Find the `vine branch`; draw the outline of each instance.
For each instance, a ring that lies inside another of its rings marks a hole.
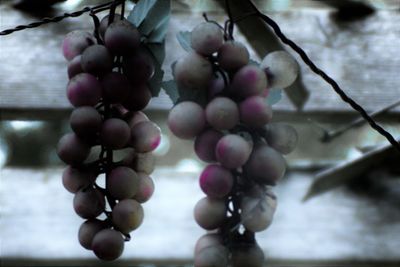
[[[51,23],[56,23],[61,21],[67,18],[78,17],[86,13],[90,12],[95,13],[100,12],[107,9],[112,5],[116,3],[115,2],[119,3],[123,2],[120,0],[116,0],[118,1],[111,1],[106,3],[91,7],[86,7],[78,11],[77,11],[70,13],[65,13],[62,15],[50,18],[43,18],[42,20],[25,25],[21,25],[17,26],[14,28],[4,30],[0,32],[0,36],[3,36],[11,34],[15,32],[33,28],[35,28]]]

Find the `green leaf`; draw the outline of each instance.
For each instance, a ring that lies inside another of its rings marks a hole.
[[[165,39],[168,30],[169,22],[169,15],[167,18],[166,16],[157,27],[153,30],[148,38],[148,42],[153,43],[162,43]]]
[[[162,62],[164,61],[165,55],[165,44],[164,42],[160,44],[146,44],[144,45],[148,51],[149,51],[154,63],[155,69],[154,75],[153,76],[150,80],[148,84],[153,97],[158,96],[161,89],[163,76],[164,76],[164,72],[162,69]]]
[[[191,48],[191,32],[187,31],[180,31],[177,35],[177,39],[179,43],[184,50],[188,52],[190,52],[194,49]]]
[[[273,105],[280,101],[282,98],[282,90],[280,89],[271,89],[266,100],[269,105]]]
[[[205,107],[208,101],[207,96],[207,90],[192,89],[182,88],[178,88],[179,98],[177,102],[190,101],[191,101],[195,102],[204,107]]]
[[[137,27],[141,26],[140,25],[145,19],[150,11],[154,6],[156,4],[157,0],[140,0],[134,7],[127,19]]]
[[[177,86],[174,80],[170,80],[168,81],[162,82],[162,87],[166,93],[170,98],[173,103],[175,104],[177,103],[179,98],[179,94],[178,91]]]
[[[259,66],[260,64],[260,63],[254,60],[250,59],[249,62],[250,66],[251,65]]]

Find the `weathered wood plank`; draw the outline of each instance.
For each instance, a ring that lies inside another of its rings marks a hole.
[[[300,202],[311,181],[312,173],[291,172],[274,190],[278,197],[278,207],[273,224],[268,230],[257,235],[257,239],[270,261],[279,265],[305,266],[308,261],[313,266],[337,266],[341,263],[354,262],[346,266],[361,266],[368,262],[400,262],[398,250],[400,243],[400,214],[398,206],[388,204],[385,200],[360,197],[341,188],[332,191],[306,203]],[[94,264],[92,253],[81,248],[76,239],[77,231],[82,220],[72,211],[72,195],[61,187],[61,169],[4,169],[0,170],[0,188],[2,259],[12,259],[56,262],[63,259],[69,262],[80,260],[89,265]],[[203,195],[199,188],[197,179],[200,168],[191,169],[167,168],[158,168],[154,174],[156,189],[154,197],[145,205],[145,219],[143,225],[133,233],[132,242],[127,242],[121,265],[134,262],[175,263],[190,263],[193,249],[196,239],[205,232],[193,222],[192,208]]]
[[[339,25],[331,21],[328,10],[297,10],[288,12],[270,14],[281,26],[284,33],[305,49],[313,60],[336,79],[346,92],[367,109],[371,111],[391,103],[399,97],[400,79],[398,73],[400,66],[400,27],[400,13],[393,11],[381,11],[363,21]],[[81,18],[71,19],[58,24],[53,24],[37,29],[33,29],[0,38],[0,118],[8,118],[19,115],[15,111],[29,111],[33,117],[42,115],[40,110],[67,110],[71,108],[65,97],[65,86],[67,82],[65,62],[60,52],[60,45],[64,35],[71,30],[79,28],[91,29],[91,22],[87,15]],[[310,98],[300,116],[329,112],[354,113],[321,79],[313,74],[302,63],[302,72],[304,76],[304,82],[311,92]],[[203,19],[200,13],[186,14],[178,12],[172,16],[171,25],[167,38],[167,57],[164,67],[167,79],[171,77],[170,64],[185,53],[178,45],[174,35],[180,30],[189,30]],[[35,20],[4,5],[0,5],[0,28],[4,29]],[[171,107],[171,103],[164,95],[153,100],[149,108],[163,109]],[[295,111],[286,97],[275,106],[276,114]],[[218,21],[222,21],[225,16],[212,13]],[[398,114],[400,108],[393,111]],[[245,40],[240,36],[238,40]]]

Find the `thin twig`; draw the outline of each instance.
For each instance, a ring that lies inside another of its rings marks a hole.
[[[356,119],[348,124],[335,130],[331,130],[331,131],[324,129],[324,134],[321,139],[322,142],[329,142],[341,135],[347,131],[355,127],[357,127],[361,125],[366,122],[364,118],[362,117],[361,117]],[[383,113],[384,113],[397,106],[400,105],[400,100],[398,100],[398,101],[371,113],[368,115],[372,118],[374,118]]]

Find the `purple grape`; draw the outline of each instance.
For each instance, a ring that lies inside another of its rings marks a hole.
[[[75,76],[80,73],[84,72],[81,66],[81,55],[78,55],[72,59],[68,64],[67,72],[68,74],[69,79],[73,78]]]
[[[107,29],[110,23],[109,22],[109,15],[107,15],[103,17],[100,23],[99,30],[100,37],[101,36],[104,40],[104,36]],[[117,13],[116,12],[113,18],[113,22],[115,22],[121,20],[121,15]]]
[[[263,144],[264,145],[259,145],[254,148],[247,163],[244,166],[244,170],[248,177],[257,181],[264,184],[271,185],[275,185],[278,180],[283,176],[285,172],[286,166],[285,160],[282,155],[272,148],[267,145]]]
[[[102,230],[108,227],[105,221],[103,221],[96,219],[90,219],[88,220],[87,220],[83,223],[81,225],[78,232],[78,239],[80,244],[85,248],[89,250],[93,249],[92,248],[92,243],[95,235]]]
[[[222,198],[228,195],[232,189],[233,185],[234,179],[230,171],[216,164],[213,164],[206,167],[201,174],[199,182],[200,182],[200,186],[203,192],[208,196],[214,198]]]
[[[71,32],[67,34],[63,41],[62,45],[62,49],[64,57],[69,61],[81,54],[88,47],[95,44],[96,42],[95,38],[94,37],[91,33],[79,30],[76,30]]]
[[[194,143],[194,149],[197,156],[202,160],[206,162],[213,162],[217,161],[215,152],[216,146],[219,140],[223,137],[223,133],[220,132],[213,129],[207,129],[197,136]]]
[[[123,101],[130,93],[133,89],[129,81],[125,75],[116,72],[112,72],[107,74],[102,78],[101,82],[103,95],[104,99],[110,103],[119,103]]]
[[[211,99],[217,96],[222,93],[225,88],[225,82],[223,78],[219,76],[217,78],[213,78],[210,83],[208,87],[208,98]]]
[[[92,137],[96,135],[99,131],[101,127],[102,123],[102,118],[98,111],[94,108],[89,106],[82,106],[73,110],[70,117],[70,124],[73,131],[79,136],[84,138],[87,137]]]
[[[212,68],[211,64],[207,59],[200,55],[194,52],[190,52],[176,62],[173,72],[175,80],[179,89],[198,90],[205,90],[208,88],[209,84],[212,79]]]
[[[57,148],[57,153],[60,159],[64,162],[71,165],[78,165],[84,162],[88,156],[90,152],[90,147],[81,140],[76,134],[72,133],[68,133],[63,136],[59,141]]]
[[[231,129],[236,126],[239,121],[239,110],[237,105],[234,101],[227,97],[217,97],[212,100],[208,104],[205,111],[207,121],[214,129],[219,130],[227,130]]]
[[[159,127],[154,123],[150,121],[143,121],[134,125],[134,126],[131,130],[131,142],[132,146],[137,152],[142,153],[151,152],[157,148],[161,141],[161,131]]]
[[[152,196],[154,192],[155,187],[152,178],[145,173],[138,173],[139,178],[140,176],[139,187],[138,192],[134,195],[133,199],[134,199],[140,203],[144,203],[148,201]]]
[[[228,134],[221,138],[218,142],[216,146],[216,157],[219,163],[226,168],[231,169],[235,169],[240,167],[245,164],[249,157],[251,153],[251,147],[249,143],[245,139],[238,135],[234,134]]]
[[[221,226],[224,222],[226,217],[226,213],[227,211],[224,199],[216,199],[205,197],[198,201],[194,209],[194,216],[195,220],[199,226],[207,230],[212,230],[216,229]]]
[[[103,45],[92,45],[84,50],[82,54],[81,61],[82,69],[86,72],[92,74],[96,76],[101,76],[111,71],[113,66],[113,58],[106,47]]]
[[[73,206],[76,213],[81,217],[87,219],[95,218],[101,214],[104,210],[105,206],[105,201],[104,197],[102,193],[96,189],[92,188],[81,190],[76,193],[73,200]]]
[[[154,155],[150,152],[146,153],[136,153],[136,152],[132,150],[127,154],[123,160],[123,165],[131,168],[140,173],[141,172],[145,173],[149,175],[154,171],[155,165],[155,159]]]
[[[231,259],[232,267],[244,267],[242,266],[251,267],[263,267],[265,262],[265,259],[264,254],[262,250],[258,244],[254,244],[240,243],[241,244],[236,244],[232,246],[231,253]]]
[[[265,72],[261,68],[254,65],[246,65],[238,70],[235,74],[232,81],[230,91],[235,95],[239,97],[245,98],[254,95],[260,95],[267,86],[267,78]]]
[[[229,255],[228,250],[225,246],[221,245],[217,245],[213,246],[210,246],[203,249],[195,253],[194,260],[194,267],[227,267],[229,262]],[[247,265],[243,265],[242,267],[246,266],[247,267]]]
[[[120,119],[115,118],[111,118],[104,121],[100,133],[100,138],[102,143],[106,146],[112,149],[120,149],[125,147],[128,143],[131,137],[129,125],[124,121]]]
[[[71,104],[76,107],[83,106],[92,106],[96,105],[99,101],[101,97],[101,85],[99,81],[95,77],[90,74],[86,73],[80,73],[73,77],[69,82],[67,86],[67,96]]]
[[[222,45],[224,40],[223,37],[223,33],[221,29],[220,29],[218,25],[210,22],[203,22],[198,25],[192,30],[191,37],[191,46],[197,53],[208,56],[218,51],[218,50]]]
[[[115,260],[121,256],[124,248],[124,239],[120,233],[112,229],[103,229],[94,236],[92,243],[92,247],[93,251],[98,258],[102,260],[109,261]]]
[[[131,199],[124,199],[117,203],[114,208],[112,212],[112,220],[117,229],[123,233],[127,234],[136,229],[140,226],[143,220],[144,216],[144,212],[142,207],[138,201]]]
[[[123,58],[123,73],[127,76],[129,80],[135,84],[143,84],[150,80],[154,74],[155,68],[153,60],[151,55],[147,51],[143,49],[138,49],[135,53],[128,55]]]
[[[283,154],[289,154],[294,150],[297,145],[298,141],[298,134],[295,128],[287,124],[281,123],[271,123],[265,126],[266,132],[265,138],[270,146],[276,150]]]
[[[205,127],[206,124],[205,113],[202,107],[198,104],[194,102],[189,101],[185,101],[180,103],[173,107],[169,114],[167,123],[169,128],[174,135],[182,139],[191,139],[198,135]]]
[[[62,181],[64,188],[68,191],[72,193],[75,193],[82,189],[87,187],[92,184],[96,180],[97,176],[96,173],[90,170],[84,170],[68,166],[64,171],[62,175]]]
[[[265,98],[261,96],[252,96],[247,98],[239,104],[240,119],[244,124],[248,126],[258,128],[256,127],[261,127],[271,121],[272,117],[272,110],[271,106],[267,104]]]
[[[139,46],[140,42],[140,34],[136,27],[133,24],[126,20],[118,20],[110,24],[107,29],[104,36],[104,41],[106,46],[113,54],[118,55],[124,55],[133,53]]]
[[[250,56],[248,51],[246,47],[241,43],[236,41],[231,40],[226,42],[222,45],[218,51],[217,59],[219,66],[223,69],[227,71],[235,71],[243,67],[249,63]]]
[[[271,225],[276,208],[277,204],[276,199],[269,196],[262,196],[255,198],[247,196],[243,197],[240,205],[241,213],[241,218],[243,226],[248,230],[252,232],[260,232],[265,230]]]
[[[139,190],[140,178],[137,173],[128,167],[121,166],[115,168],[111,170],[107,177],[106,182],[106,188],[108,192],[113,198],[118,199],[125,199],[133,197]]]
[[[130,92],[126,98],[122,101],[122,105],[127,109],[131,111],[137,111],[142,110],[147,106],[150,101],[152,97],[150,90],[146,84],[142,84],[140,85],[136,85]]]
[[[195,245],[195,249],[194,250],[195,254],[196,254],[205,248],[212,246],[221,245],[223,244],[222,236],[220,234],[216,233],[207,233],[199,238]]]

